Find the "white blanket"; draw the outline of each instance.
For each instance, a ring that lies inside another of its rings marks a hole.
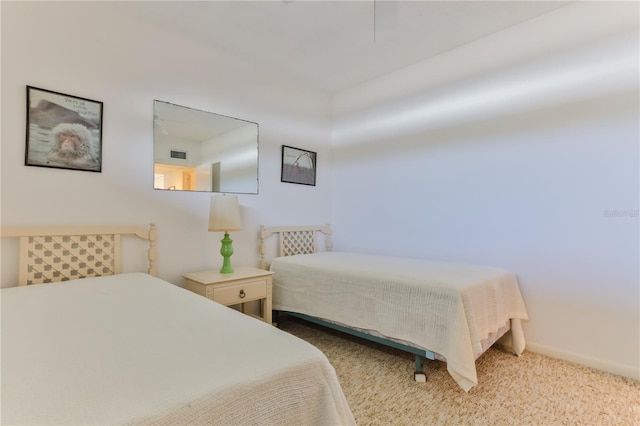
[[[482,266],[342,252],[322,252],[313,254],[278,257],[272,261],[274,309],[301,313],[337,322],[352,327],[375,331],[387,337],[406,341],[439,354],[446,359],[448,371],[465,392],[478,383],[475,365],[475,358],[482,353],[482,340],[495,333],[511,319],[514,349],[518,356],[524,349],[524,338],[520,321],[528,318],[515,274],[504,270]]]
[[[5,289],[1,291],[2,424],[74,424],[78,425],[99,424],[274,424],[354,424],[354,420],[332,366],[319,350],[307,343],[274,327],[146,274],[123,275]]]

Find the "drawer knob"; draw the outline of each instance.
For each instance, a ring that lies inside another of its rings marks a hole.
[[[246,294],[244,290],[242,288],[239,293],[239,296],[241,299],[246,297]]]

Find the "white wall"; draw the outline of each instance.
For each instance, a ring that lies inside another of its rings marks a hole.
[[[210,166],[215,162],[220,162],[219,185],[220,191],[241,192],[249,193],[256,192],[256,183],[257,175],[255,167],[258,155],[256,148],[256,142],[258,135],[258,126],[252,123],[226,133],[210,140],[202,143],[202,162]]]
[[[591,2],[574,4],[458,48],[440,56],[344,92],[334,97],[333,202],[334,246],[337,250],[353,250],[492,265],[516,271],[531,319],[524,324],[529,349],[640,379],[639,239],[638,18],[638,3]]]
[[[234,234],[234,264],[258,264],[257,226],[334,222],[334,247],[503,266],[517,272],[531,319],[525,325],[529,348],[638,378],[639,340],[638,213],[638,4],[581,3],[506,30],[336,96],[333,104],[335,117],[331,147],[329,99],[324,95],[299,87],[253,66],[144,22],[116,14],[109,3],[0,2],[2,25],[0,191],[1,225],[158,224],[158,271],[163,278],[180,285],[181,273],[220,266],[219,235],[206,232],[209,193],[153,191],[153,98],[260,123],[259,195],[240,195],[245,229]],[[26,84],[104,102],[103,173],[93,173],[24,166]],[[284,144],[318,151],[317,187],[280,183],[280,146]],[[2,252],[3,278],[9,258]]]
[[[235,251],[233,265],[258,265],[258,233],[260,224],[274,225],[330,222],[330,104],[326,95],[300,87],[232,57],[126,15],[126,4],[102,2],[1,2],[2,73],[1,78],[1,221],[3,226],[106,224],[125,224],[144,225],[154,221],[158,230],[158,270],[160,277],[181,285],[181,274],[221,266],[220,234],[207,232],[210,193],[153,191],[153,103],[155,99],[260,123],[259,172],[259,195],[240,195],[244,229],[232,234]],[[24,166],[25,134],[26,84],[104,102],[102,173],[95,173]],[[318,152],[319,161],[317,187],[280,183],[281,144],[297,146]],[[3,255],[3,271],[9,267],[4,260],[10,258]]]
[[[170,137],[161,134],[153,136],[154,160],[157,163],[189,167],[194,167],[202,163],[202,142],[198,142]],[[171,156],[172,150],[183,151],[187,153],[187,160],[172,158]]]

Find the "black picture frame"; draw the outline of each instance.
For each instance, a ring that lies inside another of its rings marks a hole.
[[[291,183],[314,186],[316,185],[317,152],[315,152],[289,146],[283,145],[282,150],[281,182]]]
[[[27,109],[26,132],[25,166],[45,167],[95,172],[102,172],[102,132],[103,102],[44,89],[27,86]]]

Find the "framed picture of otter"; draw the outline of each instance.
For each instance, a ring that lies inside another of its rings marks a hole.
[[[43,89],[27,86],[27,116],[25,166],[33,166],[57,168],[96,172],[101,172],[102,156],[102,124],[103,106],[102,102]]]

